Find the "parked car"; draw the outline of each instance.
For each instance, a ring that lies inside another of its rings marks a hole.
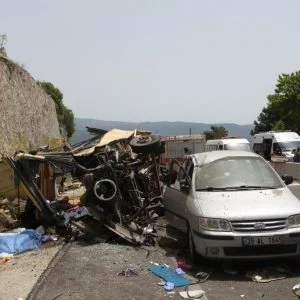
[[[293,183],[293,177],[289,176],[280,177],[264,158],[254,152],[238,151],[216,151],[200,153],[187,156],[183,164],[178,167],[175,163],[170,166],[170,174],[178,173],[176,178],[165,187],[164,198],[165,214],[171,226],[188,233],[190,258],[195,261],[202,257],[214,259],[251,259],[296,256],[300,254],[300,202],[285,185]]]

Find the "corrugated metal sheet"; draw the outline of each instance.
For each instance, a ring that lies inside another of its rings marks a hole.
[[[19,187],[15,178],[14,170],[8,165],[3,161],[0,161],[0,197],[5,197],[13,199],[17,197],[24,199],[27,199],[28,197],[25,191],[24,185],[20,182]]]

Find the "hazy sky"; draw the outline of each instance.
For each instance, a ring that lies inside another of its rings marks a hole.
[[[35,79],[49,81],[59,88],[64,95],[64,103],[73,110],[76,117],[85,117],[107,120],[130,121],[185,121],[209,123],[227,122],[241,124],[253,123],[267,102],[266,95],[273,92],[277,78],[280,73],[289,73],[300,69],[300,0],[251,0],[247,1],[237,0],[108,0],[104,1],[96,0],[0,0],[0,33],[7,34],[8,40],[6,47],[8,55],[11,59],[23,64]]]

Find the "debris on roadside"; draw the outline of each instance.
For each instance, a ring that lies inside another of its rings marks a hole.
[[[297,285],[293,286],[292,290],[295,295],[299,298],[300,298],[300,284],[295,284]]]
[[[187,290],[179,292],[179,294],[182,298],[187,299],[196,299],[196,300],[201,298],[205,293],[204,291],[199,289],[200,290],[195,289],[197,290]]]
[[[125,268],[127,269],[123,270],[116,275],[120,276],[124,276],[127,277],[138,276],[138,274],[136,270],[131,268]]]
[[[14,255],[10,253],[2,252],[0,254],[0,264],[3,264],[12,260]]]
[[[163,287],[164,285],[164,290],[166,291],[170,291],[174,289],[175,285],[173,282],[167,281],[165,281]]]
[[[199,283],[205,282],[207,279],[208,281],[208,279],[211,274],[212,273],[202,272],[197,272],[195,275],[195,276],[198,280]]]
[[[12,175],[7,179],[7,189],[17,197],[20,191],[27,197],[26,208],[22,216],[26,228],[35,228],[40,225],[52,226],[69,231],[73,228],[84,231],[85,227],[81,225],[90,219],[97,221],[98,232],[101,228],[106,228],[131,243],[138,245],[155,245],[156,233],[153,224],[162,212],[163,202],[161,177],[159,164],[160,156],[164,151],[164,144],[157,135],[153,135],[147,131],[127,131],[116,129],[109,131],[87,128],[95,137],[72,146],[66,145],[63,151],[52,152],[48,149],[44,151],[40,150],[31,155],[18,150],[14,158],[3,156],[1,162]],[[6,192],[0,189],[0,196]],[[9,183],[9,179],[14,177],[13,182]],[[3,230],[11,229],[7,227]]]
[[[174,291],[167,291],[167,293],[166,294],[170,296],[170,298],[175,294],[177,293]]]
[[[255,282],[260,283],[267,283],[272,281],[285,279],[288,277],[287,276],[286,272],[281,272],[277,270],[273,267],[264,267],[266,268],[261,268],[254,270],[247,271],[246,275],[246,278],[250,279]]]
[[[19,201],[16,199],[12,201],[11,201],[6,198],[2,199],[0,199],[0,232],[13,229],[19,227],[20,223],[17,216],[20,209],[19,205]]]
[[[178,261],[177,259],[177,264],[178,268],[180,268],[186,271],[188,271],[192,270],[193,266],[184,259],[179,259]]]
[[[183,268],[176,268],[175,270],[177,274],[181,275],[185,273],[182,269]]]
[[[192,281],[179,274],[174,270],[170,267],[165,265],[166,264],[163,264],[159,265],[153,265],[147,269],[155,275],[163,279],[164,279],[165,283],[172,283],[174,284],[173,288],[175,287],[179,287],[191,284],[193,282]],[[165,287],[169,288],[171,284],[165,286]]]

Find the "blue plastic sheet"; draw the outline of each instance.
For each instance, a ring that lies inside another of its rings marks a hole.
[[[15,233],[16,232],[0,233],[0,252],[4,252],[8,253],[17,254],[32,250],[39,249],[41,245],[42,241],[42,235],[38,232],[34,230],[30,229],[28,229],[23,231]]]
[[[178,287],[191,284],[193,282],[192,281],[187,279],[181,275],[178,274],[173,270],[171,268],[164,265],[160,265],[156,266],[156,265],[148,268],[148,270],[159,277],[163,278],[165,281],[174,283],[174,287]]]

